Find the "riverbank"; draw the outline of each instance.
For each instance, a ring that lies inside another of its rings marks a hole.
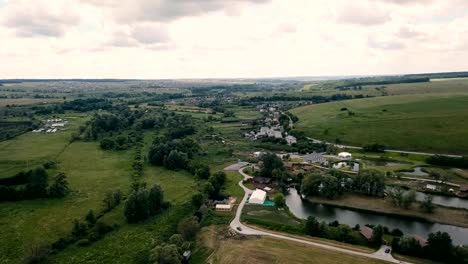
[[[437,206],[433,213],[429,214],[422,212],[419,208],[419,203],[414,203],[411,208],[407,209],[396,207],[387,199],[364,196],[353,194],[348,194],[333,200],[329,200],[324,198],[314,197],[308,198],[309,202],[324,204],[341,208],[372,213],[395,216],[397,217],[435,223],[445,224],[467,228],[468,228],[468,211],[463,209],[457,209]]]

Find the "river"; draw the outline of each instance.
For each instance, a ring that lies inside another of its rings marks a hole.
[[[337,220],[341,223],[353,227],[357,224],[362,226],[366,224],[371,224],[375,225],[380,224],[386,226],[390,229],[398,228],[408,235],[412,234],[427,238],[429,233],[434,233],[438,231],[447,232],[452,238],[454,244],[468,244],[468,228],[465,228],[442,224],[409,220],[393,216],[388,216],[377,214],[357,211],[308,202],[307,200],[302,200],[296,189],[290,189],[290,193],[286,197],[286,203],[293,214],[299,218],[305,219],[309,216],[314,216],[321,221],[331,222]]]

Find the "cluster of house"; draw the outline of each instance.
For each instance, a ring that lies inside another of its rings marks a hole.
[[[32,131],[34,133],[55,133],[59,130],[63,130],[68,122],[67,120],[58,118],[56,119],[50,119],[44,120],[44,125],[43,127]]]
[[[262,122],[264,126],[260,128],[260,130],[256,132],[252,131],[248,133],[245,133],[245,137],[252,140],[256,140],[260,138],[268,138],[285,139],[288,145],[291,145],[297,143],[297,138],[286,133],[284,138],[283,135],[284,129],[280,124],[279,119],[282,113],[279,111],[278,107],[274,106],[260,105],[256,107],[260,112],[265,114],[265,118]]]
[[[283,129],[281,126],[277,125],[270,127],[261,127],[259,131],[257,132],[252,131],[248,133],[245,134],[245,137],[252,140],[256,140],[260,138],[270,138],[283,139],[283,132],[282,134]],[[297,143],[297,138],[293,136],[287,134],[284,138],[289,146],[290,145]]]

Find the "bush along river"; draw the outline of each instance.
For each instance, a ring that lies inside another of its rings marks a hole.
[[[302,219],[306,219],[310,216],[314,216],[320,221],[331,222],[336,220],[353,228],[357,223],[361,226],[368,224],[376,225],[380,224],[391,229],[397,228],[403,231],[407,235],[417,235],[427,239],[428,235],[437,231],[446,232],[450,235],[455,244],[463,244],[468,245],[468,228],[465,228],[442,224],[425,222],[418,220],[410,220],[407,218],[390,215],[384,215],[375,213],[339,208],[334,206],[312,203],[305,199],[301,199],[301,197],[295,189],[291,188],[289,193],[286,197],[286,203],[292,213],[297,217]]]

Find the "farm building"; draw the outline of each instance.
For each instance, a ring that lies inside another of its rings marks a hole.
[[[344,159],[350,159],[352,158],[352,154],[347,152],[340,152],[338,155],[339,158]]]
[[[324,158],[322,154],[314,152],[313,153],[305,155],[304,157],[304,161],[309,163],[313,163],[326,164],[328,163],[326,159]]]
[[[437,186],[436,185],[428,184],[426,185],[426,189],[435,191],[437,188]]]
[[[266,198],[267,195],[265,191],[258,189],[256,189],[252,194],[250,197],[249,202],[249,203],[254,204],[262,204],[265,202]]]
[[[215,209],[217,211],[231,211],[232,207],[231,204],[216,204]]]
[[[65,127],[65,123],[53,123],[55,124],[51,124],[51,127],[55,128],[58,127],[63,127],[61,128]]]
[[[361,227],[359,233],[363,236],[369,241],[372,239],[373,233],[373,229],[370,228],[366,226],[362,226],[364,227]]]

